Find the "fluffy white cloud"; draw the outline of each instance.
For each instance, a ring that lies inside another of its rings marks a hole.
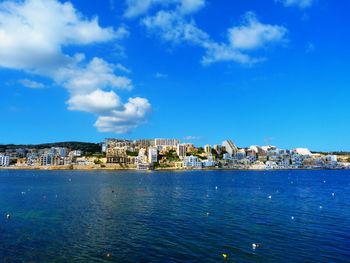
[[[285,36],[287,32],[286,28],[282,26],[266,24],[259,22],[254,13],[248,12],[244,17],[243,25],[231,28],[228,31],[228,36],[231,46],[236,49],[245,49],[245,50],[261,48],[267,44],[283,41]]]
[[[252,64],[265,59],[254,57],[246,52],[252,51],[273,43],[277,43],[285,41],[287,30],[285,27],[276,25],[264,24],[257,19],[254,13],[250,12],[246,13],[241,24],[237,26],[228,29],[227,37],[227,41],[222,43],[212,40],[208,34],[197,26],[194,20],[180,13],[176,10],[169,11],[161,10],[152,16],[148,16],[142,19],[142,24],[146,27],[148,31],[160,36],[162,40],[178,44],[185,42],[202,47],[206,53],[202,59],[202,64],[208,64],[223,61],[232,61],[244,64]]]
[[[73,59],[62,53],[62,48],[69,45],[83,45],[108,41],[125,36],[125,29],[122,28],[116,31],[111,28],[103,28],[99,26],[97,17],[91,20],[86,19],[68,2],[63,4],[55,0],[26,0],[22,2],[5,1],[0,4],[0,66],[9,68],[29,70],[44,72],[55,69],[59,65],[64,65]]]
[[[79,93],[88,93],[98,88],[102,89],[107,88],[114,88],[131,89],[132,87],[131,80],[126,77],[118,76],[114,74],[115,66],[108,63],[102,59],[94,57],[92,61],[85,66],[80,66],[75,64],[64,67],[60,69],[54,74],[55,80],[65,86],[72,94]]]
[[[135,128],[141,123],[145,122],[147,117],[151,110],[151,106],[147,99],[137,97],[135,98],[130,98],[122,110],[116,110],[112,111],[109,115],[105,116],[100,116],[96,122],[95,125],[99,131],[105,132],[126,133]]]
[[[181,13],[187,14],[192,13],[197,11],[205,6],[205,0],[126,0],[127,9],[124,14],[125,16],[130,18],[145,14],[153,7],[158,5],[159,6],[167,7],[168,6],[173,6]]]
[[[182,15],[177,12],[173,11],[165,11],[161,10],[155,15],[146,17],[142,20],[142,24],[149,30],[154,33],[159,35],[163,40],[178,43],[184,42],[188,42],[199,45],[205,45],[205,43],[209,41],[209,37],[207,33],[198,28],[193,20],[187,21]]]
[[[109,111],[114,110],[120,107],[121,105],[120,99],[115,92],[111,91],[107,92],[99,89],[87,94],[81,94],[73,95],[67,102],[69,110],[75,110],[82,111],[99,114],[108,112]]]
[[[45,85],[39,82],[27,79],[23,79],[18,82],[23,85],[25,87],[33,89],[40,89],[45,87]]]
[[[300,8],[306,8],[312,6],[312,4],[316,1],[314,0],[277,0],[275,1],[282,2],[285,6],[289,7],[290,6],[296,6]]]
[[[132,89],[132,84],[129,78],[115,74],[115,70],[128,71],[121,64],[113,65],[100,58],[95,57],[90,62],[86,62],[84,54],[70,55],[64,52],[65,48],[71,46],[79,47],[85,45],[114,41],[128,36],[130,34],[124,26],[120,27],[116,30],[110,27],[103,28],[99,25],[97,17],[90,19],[85,17],[75,9],[73,5],[69,2],[62,3],[57,0],[25,0],[21,1],[4,1],[0,3],[0,67],[23,71],[49,78],[68,90],[70,97],[67,102],[69,109],[89,112],[98,115],[102,113],[104,117],[113,116],[120,110],[129,108],[134,99],[123,105],[116,93],[111,89]],[[124,116],[123,126],[120,130],[127,131],[134,128],[145,121],[138,112],[132,111]],[[25,79],[20,82],[27,87],[38,88],[41,84]],[[132,119],[128,127],[128,118]],[[119,122],[113,122],[116,126]]]

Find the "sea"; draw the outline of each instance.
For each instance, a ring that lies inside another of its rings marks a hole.
[[[219,170],[209,171],[155,171],[151,172],[131,171],[38,171],[0,170],[0,262],[207,262],[350,262],[350,170],[312,170],[250,171]]]

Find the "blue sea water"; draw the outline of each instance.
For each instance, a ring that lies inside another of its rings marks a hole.
[[[0,170],[0,262],[224,262],[223,253],[228,255],[226,262],[350,262],[350,171],[333,171],[329,170],[309,171],[203,171],[181,172],[43,171],[14,171]],[[259,244],[255,250],[252,243]],[[7,212],[12,216],[6,220]]]

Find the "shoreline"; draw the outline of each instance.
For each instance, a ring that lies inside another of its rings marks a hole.
[[[336,168],[315,168],[311,167],[295,168],[289,167],[291,168],[272,168],[274,169],[268,168],[220,168],[214,167],[202,168],[198,169],[192,168],[188,169],[172,167],[151,169],[149,170],[139,170],[135,167],[110,166],[110,167],[87,166],[75,165],[68,166],[16,166],[0,167],[0,170],[38,171],[153,171],[157,172],[166,171],[267,171],[300,170],[350,170],[342,167]]]

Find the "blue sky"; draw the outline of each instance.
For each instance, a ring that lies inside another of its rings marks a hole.
[[[216,144],[229,137],[240,146],[273,144],[283,148],[306,147],[316,150],[350,150],[350,139],[347,132],[350,128],[349,91],[350,78],[348,62],[350,57],[349,11],[350,3],[325,0],[247,0],[243,1],[183,0],[113,0],[88,1],[28,0],[26,1],[0,1],[0,75],[1,83],[0,110],[1,116],[0,143],[38,143],[73,140],[98,142],[107,137],[136,138],[172,137],[200,145],[205,143]]]

